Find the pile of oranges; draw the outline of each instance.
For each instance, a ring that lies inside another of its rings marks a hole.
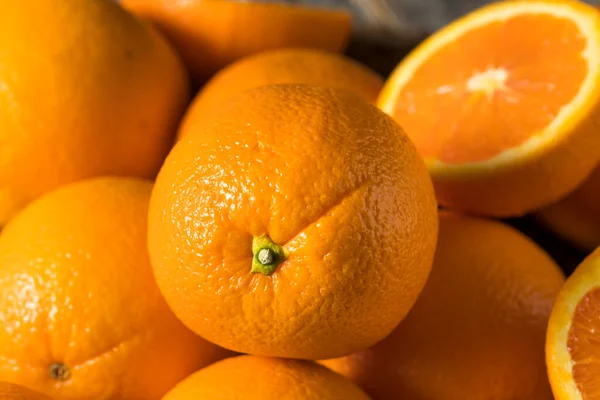
[[[577,0],[523,0],[492,3],[435,32],[408,55],[387,79],[342,53],[350,41],[351,17],[345,11],[232,0],[33,0],[0,2],[0,400],[219,400],[552,400],[600,399],[600,201],[600,10]],[[531,239],[500,219],[527,215],[589,255],[568,279],[553,259]]]

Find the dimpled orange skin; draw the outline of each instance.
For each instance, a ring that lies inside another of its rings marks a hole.
[[[34,2],[2,1],[0,20],[0,226],[4,225],[13,214],[41,194],[65,184],[85,178],[104,175],[137,176],[151,179],[157,173],[171,145],[175,131],[188,100],[188,83],[184,68],[174,52],[154,29],[141,23],[111,1],[81,0],[58,1],[52,0],[38,0]]]
[[[543,250],[519,232],[499,222],[456,215],[442,212],[440,218],[440,232],[435,261],[428,281],[419,299],[407,317],[392,334],[372,348],[346,358],[324,361],[325,365],[355,381],[374,399],[428,400],[433,399],[456,400],[532,400],[552,399],[544,361],[545,331],[553,302],[564,282],[564,277],[557,266]]]
[[[187,114],[184,124],[191,125],[190,129],[183,127],[178,133],[183,136],[196,130],[194,128],[200,119],[208,119],[212,117],[214,110],[234,95],[250,89],[272,84],[306,84],[330,86],[351,91],[374,103],[383,85],[382,77],[367,67],[345,56],[320,50],[310,49],[281,49],[264,52],[241,60],[222,70],[205,85],[195,99]]]
[[[286,4],[276,4],[252,1],[244,2],[237,0],[122,0],[123,6],[135,13],[151,20],[162,30],[179,51],[195,80],[202,82],[220,69],[237,60],[268,49],[295,47],[306,47],[341,52],[345,49],[350,39],[352,18],[350,13],[342,9],[334,10]]]
[[[0,382],[0,400],[52,400],[46,396],[21,386],[6,382]]]
[[[151,200],[149,226],[149,249],[157,282],[169,305],[184,323],[205,338],[231,350],[263,356],[312,359],[341,356],[369,346],[382,339],[403,319],[422,289],[431,266],[437,234],[437,212],[431,181],[411,142],[393,120],[368,102],[349,92],[329,88],[303,85],[275,85],[244,92],[221,108],[213,124],[196,125],[197,132],[177,144],[161,170]],[[251,273],[253,238],[265,234],[288,250],[290,256],[269,275]]]
[[[235,400],[243,398],[245,400],[369,400],[368,396],[353,383],[339,375],[311,361],[267,358],[251,356],[238,356],[214,364],[192,375],[184,380],[165,396],[162,400],[189,400],[206,399]]]
[[[146,249],[147,211],[152,186],[150,182],[128,178],[97,178],[61,188],[32,203],[8,224],[0,236],[0,380],[17,383],[59,399],[87,400],[104,399],[158,399],[176,383],[194,371],[223,357],[223,351],[195,335],[183,326],[168,308],[155,284]],[[52,377],[51,366],[63,363],[71,374],[60,374],[63,379]]]

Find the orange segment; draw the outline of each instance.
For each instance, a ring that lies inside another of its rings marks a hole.
[[[304,47],[335,51],[343,51],[348,43],[351,27],[351,14],[343,10],[333,10],[292,5],[222,0],[123,0],[121,4],[132,11],[150,19],[166,34],[180,53],[195,79],[202,81],[235,60],[269,49],[288,47]]]
[[[386,84],[377,104],[403,126],[426,161],[437,185],[439,200],[445,205],[477,213],[499,216],[519,215],[554,201],[571,190],[586,177],[600,157],[600,137],[592,126],[597,119],[600,100],[600,13],[592,7],[572,0],[530,0],[518,2],[502,2],[483,7],[439,31],[421,45],[399,65]],[[556,173],[555,182],[548,184],[547,180]]]
[[[598,378],[600,371],[600,341],[597,333],[600,329],[600,252],[600,247],[584,261],[567,281],[560,293],[553,310],[549,324],[546,348],[548,371],[554,394],[557,400],[583,400],[600,398],[600,382]]]

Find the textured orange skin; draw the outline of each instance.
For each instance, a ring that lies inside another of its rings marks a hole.
[[[557,203],[541,210],[537,215],[545,225],[583,250],[590,251],[600,246],[600,167],[598,167],[586,181],[581,186],[568,196]]]
[[[393,120],[368,102],[347,91],[304,85],[275,85],[244,92],[222,108],[214,123],[196,126],[197,132],[177,143],[160,172],[151,201],[149,227],[149,251],[159,287],[177,316],[198,334],[226,348],[255,355],[315,359],[343,356],[376,343],[393,330],[410,309],[422,288],[431,267],[437,234],[437,213],[433,189],[425,167],[408,138]],[[289,257],[269,276],[250,273],[252,258],[252,238],[264,234],[289,250]]]
[[[6,382],[0,382],[0,400],[52,400],[46,396],[21,386]]]
[[[552,399],[544,362],[544,342],[546,326],[553,302],[565,279],[554,262],[537,245],[517,231],[498,222],[456,215],[443,212],[440,217],[440,233],[434,266],[424,290],[408,316],[390,336],[370,349],[345,358],[325,361],[324,364],[352,379],[375,399],[429,400],[433,399],[456,400],[532,400]]]
[[[97,178],[61,188],[35,201],[12,220],[0,235],[0,370],[0,380],[17,383],[60,399],[148,399],[158,399],[176,383],[197,369],[221,358],[224,351],[193,334],[180,323],[166,305],[155,283],[146,249],[146,232],[147,210],[152,186],[150,182],[127,178]],[[71,371],[71,378],[62,382],[50,378],[49,369],[53,363],[64,363]]]
[[[184,380],[165,396],[162,400],[209,400],[213,399],[228,400],[242,399],[247,400],[369,400],[368,396],[359,388],[347,379],[311,361],[306,361],[266,358],[251,356],[237,356],[214,364],[192,375]]]
[[[85,178],[104,175],[154,177],[169,149],[178,123],[188,100],[188,84],[184,67],[162,37],[152,29],[142,24],[111,1],[79,0],[60,1],[38,0],[34,2],[2,1],[0,16],[0,173],[0,226],[4,225],[13,214],[38,196],[61,185]]]
[[[279,49],[261,53],[241,60],[222,70],[205,85],[195,99],[186,115],[185,126],[190,124],[191,128],[182,127],[179,133],[183,135],[192,132],[201,119],[207,119],[211,118],[216,108],[235,95],[250,89],[272,84],[305,84],[329,86],[351,91],[374,103],[383,85],[382,77],[367,67],[347,57],[334,53],[311,49]]]
[[[269,49],[293,47],[307,47],[339,52],[344,50],[349,40],[351,28],[351,15],[347,12],[278,4],[252,3],[224,0],[123,0],[121,4],[133,12],[150,19],[160,28],[176,47],[196,80],[203,81],[222,68],[239,59]]]

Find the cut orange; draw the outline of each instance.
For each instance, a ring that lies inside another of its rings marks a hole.
[[[538,214],[539,219],[549,228],[581,249],[589,252],[600,245],[600,166],[594,172],[579,188],[564,199],[559,202],[541,210]]]
[[[232,62],[264,50],[287,47],[300,47],[315,48],[332,51],[343,51],[348,43],[351,29],[351,14],[343,10],[332,10],[294,5],[276,4],[227,0],[122,0],[123,6],[138,14],[151,20],[164,32],[179,52],[196,80],[202,81]]]
[[[598,335],[600,328],[600,256],[600,247],[581,264],[567,281],[557,299],[550,318],[546,346],[546,354],[549,376],[556,400],[591,400],[600,398],[600,382],[597,378],[600,374],[600,341]]]
[[[403,126],[425,159],[434,180],[439,202],[446,206],[473,213],[497,216],[517,216],[550,204],[574,189],[592,170],[600,158],[600,136],[597,130],[600,120],[600,13],[593,7],[574,0],[526,0],[501,2],[486,6],[460,19],[439,31],[419,46],[399,65],[386,84],[377,104]]]

